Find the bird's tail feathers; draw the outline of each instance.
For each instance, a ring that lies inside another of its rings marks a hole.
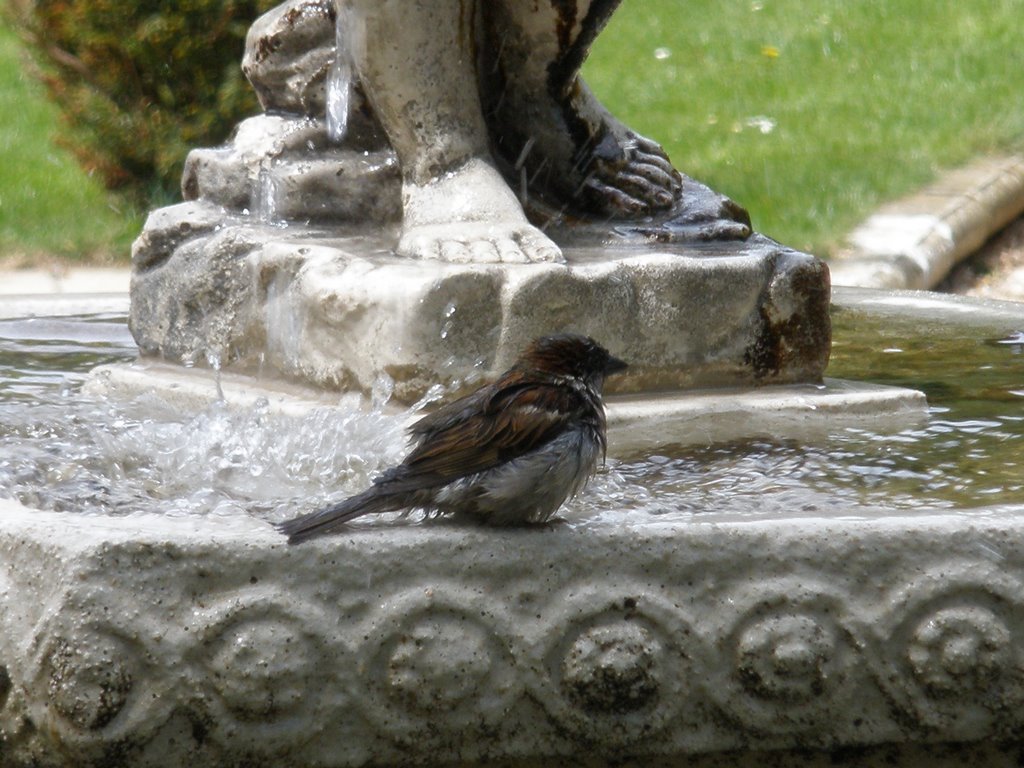
[[[290,545],[333,532],[351,520],[364,515],[390,511],[396,508],[392,500],[386,495],[380,493],[378,488],[372,487],[366,491],[326,508],[274,525],[278,530],[287,536]]]

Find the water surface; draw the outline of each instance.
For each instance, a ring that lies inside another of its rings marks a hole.
[[[264,404],[240,412],[215,402],[196,414],[176,411],[151,394],[126,403],[87,397],[80,389],[89,371],[99,364],[135,359],[136,351],[122,313],[0,320],[0,494],[32,507],[89,514],[251,515],[276,521],[363,489],[375,474],[404,455],[403,418],[352,396],[340,396],[337,408],[319,410],[301,418],[276,415]],[[837,316],[831,376],[915,387],[926,392],[931,408],[927,425],[889,433],[843,427],[812,443],[764,439],[692,446],[652,445],[647,451],[608,462],[581,497],[568,504],[562,515],[571,521],[612,522],[628,512],[667,520],[711,513],[733,516],[858,516],[866,505],[901,512],[934,508],[967,508],[1024,501],[1024,332],[986,334],[976,328],[926,327],[913,319],[876,321]]]

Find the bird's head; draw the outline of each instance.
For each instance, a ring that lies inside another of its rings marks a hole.
[[[626,362],[612,355],[592,338],[578,334],[562,333],[537,338],[526,348],[520,358],[520,365],[545,375],[572,377],[591,382],[601,381],[605,377],[625,370],[628,366]]]

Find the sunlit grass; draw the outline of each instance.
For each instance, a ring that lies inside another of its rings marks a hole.
[[[58,112],[45,98],[42,88],[26,71],[18,42],[10,30],[0,20],[0,259],[7,261],[24,257],[31,261],[43,256],[64,256],[76,259],[106,260],[111,258],[126,260],[131,239],[139,231],[140,219],[137,212],[120,207],[118,200],[107,193],[99,182],[84,173],[67,150],[58,147],[52,142]]]
[[[980,153],[1020,148],[1024,139],[1024,61],[1019,34],[1023,0],[927,0],[636,0],[624,3],[597,44],[584,73],[594,90],[618,116],[641,132],[664,143],[677,166],[747,206],[758,229],[789,244],[825,254],[856,223],[881,202],[911,191],[943,169],[961,164]]]
[[[1024,61],[1019,36],[1024,0],[726,0],[626,0],[599,41],[584,71],[592,87],[614,112],[639,131],[663,142],[679,167],[747,206],[758,229],[794,246],[826,254],[850,228],[881,202],[912,190],[944,168],[956,166],[981,153],[1020,148],[1024,142]],[[0,257],[11,253],[126,254],[129,241],[139,227],[139,213],[125,210],[51,141],[58,114],[22,67],[14,37],[0,24]]]

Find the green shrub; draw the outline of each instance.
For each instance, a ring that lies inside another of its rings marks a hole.
[[[191,147],[222,143],[238,120],[258,110],[256,99],[239,68],[247,29],[259,15],[277,3],[273,0],[176,0],[170,3],[146,0],[8,0],[7,13],[31,49],[36,69],[64,117],[59,139],[89,172],[99,175],[109,188],[120,190],[140,200],[177,194],[183,159]]]

